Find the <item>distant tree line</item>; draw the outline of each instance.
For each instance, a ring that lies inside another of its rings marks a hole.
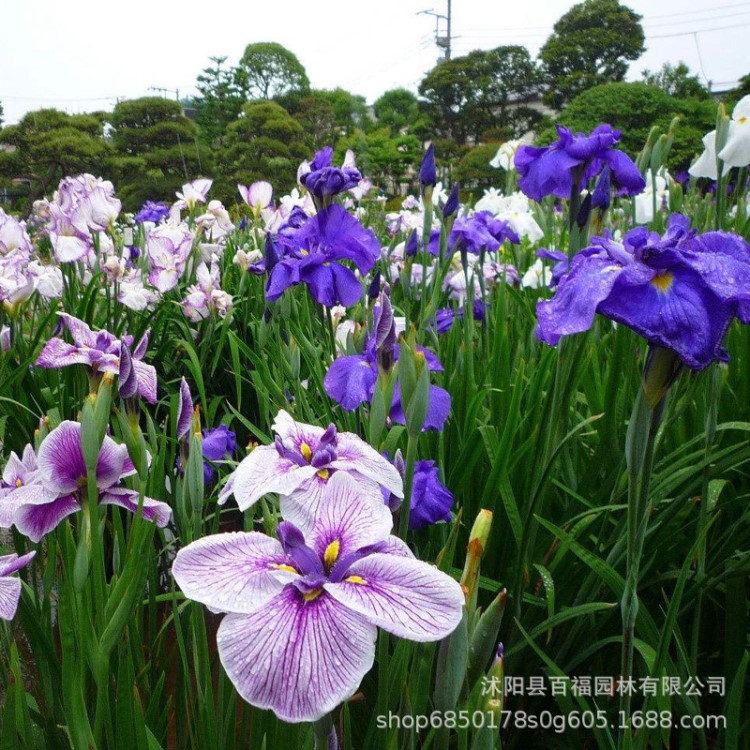
[[[706,87],[682,62],[644,73],[642,83],[624,83],[629,63],[645,51],[641,17],[615,0],[583,0],[561,17],[535,60],[523,46],[507,45],[442,61],[425,75],[416,94],[402,88],[387,91],[369,107],[363,97],[341,89],[313,89],[303,66],[293,53],[277,43],[250,43],[236,66],[228,64],[226,57],[214,56],[196,79],[197,96],[178,102],[152,96],[118,103],[111,112],[71,115],[48,108],[26,114],[19,123],[0,128],[0,192],[15,198],[14,207],[23,209],[34,199],[51,193],[63,175],[86,171],[112,179],[127,208],[135,211],[146,199],[170,199],[183,182],[201,175],[214,178],[213,196],[232,201],[238,182],[247,184],[260,179],[270,180],[279,194],[294,188],[298,164],[325,144],[333,144],[340,159],[347,148],[354,149],[360,170],[393,196],[412,188],[425,139],[435,141],[445,179],[457,179],[471,190],[504,183],[488,163],[501,142],[535,131],[542,142],[556,137],[552,125],[555,120],[577,130],[588,130],[605,120],[623,131],[624,148],[634,154],[640,149],[652,125],[667,127],[675,116],[682,116],[669,163],[674,170],[686,167],[700,147],[701,135],[712,128],[716,112]],[[750,87],[749,75],[733,94],[736,99]]]

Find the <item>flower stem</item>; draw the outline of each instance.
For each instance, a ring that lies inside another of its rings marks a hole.
[[[411,499],[416,458],[418,438],[411,435],[408,438],[405,470],[404,489],[404,499],[400,511],[399,536],[402,540],[405,540],[409,529],[409,522],[411,506]]]
[[[620,699],[620,715],[630,719],[631,693],[626,684],[633,676],[635,626],[638,610],[638,596],[637,591],[640,573],[640,566],[651,507],[649,493],[657,435],[664,414],[667,401],[666,392],[655,405],[651,403],[642,386],[637,395],[628,429],[626,452],[629,476],[628,487],[626,569],[625,585],[621,605],[623,627],[622,650],[622,668],[621,681],[624,686]],[[618,745],[620,750],[625,746],[625,730],[619,734]]]
[[[338,750],[338,741],[333,724],[332,714],[328,714],[313,723],[314,747],[315,750]]]

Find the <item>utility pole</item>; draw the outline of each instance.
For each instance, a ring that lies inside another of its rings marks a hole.
[[[166,99],[166,93],[170,93],[175,94],[176,101],[179,101],[179,89],[171,89],[163,87],[155,86],[150,86],[149,89],[151,91],[161,92]]]
[[[447,0],[447,15],[434,12],[433,9],[424,10],[417,13],[419,15],[421,14],[433,16],[436,20],[435,33],[435,42],[438,47],[444,50],[444,60],[451,60],[452,24],[452,0]],[[441,35],[440,30],[440,20],[446,21],[446,31],[445,35]]]

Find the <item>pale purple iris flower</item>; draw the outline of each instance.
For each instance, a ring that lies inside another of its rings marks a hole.
[[[12,574],[25,566],[35,556],[36,552],[32,551],[20,557],[15,553],[0,557],[0,618],[9,621],[13,619],[16,613],[21,594],[22,586],[20,579]]]
[[[14,217],[7,214],[0,207],[0,256],[8,256],[12,254],[20,254],[27,258],[31,255],[33,248],[31,241],[27,232],[25,222],[20,222]]]
[[[146,241],[146,253],[150,267],[150,271],[148,279],[150,284],[163,293],[173,289],[177,284],[185,271],[186,263],[192,248],[193,236],[186,224],[178,224],[168,223],[159,225],[148,233]]]
[[[15,452],[11,452],[0,479],[0,528],[10,528],[13,524],[13,516],[17,507],[25,502],[25,498],[37,496],[39,491],[36,481],[38,470],[36,455],[33,446],[29,444],[25,447],[20,459]]]
[[[0,501],[13,506],[12,522],[19,531],[34,542],[39,542],[43,536],[55,529],[64,518],[82,510],[82,505],[86,500],[86,488],[87,472],[81,440],[81,424],[65,420],[47,436],[40,447],[37,464],[38,468],[31,478],[31,483],[13,490]],[[99,453],[96,470],[96,480],[100,505],[116,505],[136,513],[139,497],[138,492],[123,485],[121,480],[134,474],[136,470],[130,459],[125,445],[117,444],[110,436],[105,436]],[[155,520],[158,526],[165,527],[171,518],[171,509],[166,503],[146,497],[143,503],[143,516],[148,520]],[[23,493],[20,498],[15,493]]]
[[[273,187],[269,182],[263,181],[257,181],[248,186],[240,184],[236,185],[243,200],[249,207],[259,210],[269,207],[271,203],[273,192]]]
[[[204,178],[200,178],[193,181],[182,186],[182,192],[176,193],[178,199],[173,206],[181,210],[184,209],[192,210],[198,203],[205,203],[207,195],[212,185],[213,180]]]
[[[59,313],[60,321],[69,331],[75,343],[70,344],[57,337],[50,338],[40,353],[36,362],[37,366],[50,369],[54,369],[76,364],[84,364],[96,373],[108,372],[119,375],[123,345],[130,349],[133,343],[133,336],[126,335],[120,340],[106,330],[92,331],[86,323],[66,313]],[[130,353],[131,365],[137,381],[137,392],[150,403],[157,403],[157,382],[156,371],[154,367],[142,361],[148,346],[149,332],[148,330]]]
[[[326,430],[317,426],[296,422],[285,410],[280,410],[272,426],[277,438],[272,445],[256,447],[239,465],[219,495],[219,503],[224,503],[232,493],[243,512],[268,493],[279,493],[282,515],[288,520],[298,524],[309,523],[322,509],[326,487],[331,478],[338,473],[347,473],[356,479],[363,488],[369,486],[373,489],[372,496],[379,501],[379,487],[384,487],[398,497],[403,497],[403,482],[396,468],[374,449],[353,433],[339,432],[332,423]]]
[[[286,520],[277,527],[278,540],[256,532],[235,532],[204,537],[178,552],[171,572],[186,597],[225,614],[216,636],[220,660],[241,697],[254,706],[271,709],[280,719],[290,722],[315,721],[330,712],[355,692],[373,664],[378,626],[399,637],[422,642],[441,640],[450,634],[461,620],[464,597],[458,582],[431,565],[416,559],[405,544],[391,534],[392,516],[377,490],[375,501],[366,495],[368,488],[340,471],[328,481],[318,517],[296,526]]]
[[[190,286],[187,290],[187,295],[181,303],[184,314],[193,322],[197,323],[213,314],[223,319],[231,310],[233,306],[233,299],[231,295],[221,289],[220,267],[217,258],[213,255],[210,267],[204,262],[200,263],[196,272],[197,284]]]

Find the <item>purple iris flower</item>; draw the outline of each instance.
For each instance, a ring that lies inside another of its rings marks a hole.
[[[277,528],[278,540],[257,532],[233,532],[205,537],[178,551],[171,573],[186,596],[216,611],[227,613],[218,628],[217,643],[221,663],[242,698],[254,706],[271,709],[280,719],[290,722],[314,721],[327,714],[353,694],[373,664],[378,626],[401,638],[424,642],[439,640],[452,633],[461,619],[464,599],[459,583],[433,566],[416,559],[405,544],[390,534],[393,517],[378,495],[377,503],[363,495],[361,486],[351,477],[339,472],[329,481],[319,516],[297,526],[285,520]]]
[[[146,201],[139,212],[135,217],[135,223],[151,222],[157,224],[169,215],[170,211],[169,206],[162,202]]]
[[[39,450],[38,469],[29,478],[29,483],[18,487],[0,500],[2,504],[12,509],[12,522],[20,532],[36,543],[51,531],[66,517],[81,510],[85,500],[87,473],[81,440],[81,424],[65,420],[45,438]],[[96,478],[100,505],[117,505],[135,513],[138,507],[138,492],[122,485],[122,480],[136,471],[128,455],[126,446],[118,444],[109,436],[105,436],[97,461]],[[155,520],[160,527],[166,526],[171,516],[171,509],[166,503],[145,497],[143,505],[143,516],[148,520]]]
[[[380,244],[372,231],[365,228],[340,205],[332,205],[317,214],[303,225],[294,235],[291,249],[284,254],[271,270],[266,289],[266,299],[271,302],[277,300],[287,288],[305,282],[314,299],[321,304],[330,307],[340,304],[348,307],[357,303],[362,295],[362,285],[352,270],[341,264],[341,260],[350,260],[363,275],[372,269],[380,253]]]
[[[434,153],[434,146],[431,142],[424,155],[420,168],[419,177],[420,185],[424,188],[427,186],[434,186],[437,180],[435,156]]]
[[[221,424],[217,428],[203,430],[202,452],[205,460],[203,465],[204,475],[204,483],[207,484],[213,480],[216,474],[214,467],[209,462],[222,461],[234,455],[238,447],[235,438],[236,436],[234,432],[228,429],[226,425]]]
[[[94,373],[107,372],[120,375],[121,360],[123,347],[130,349],[133,343],[133,336],[126,335],[120,340],[106,330],[92,331],[86,323],[66,313],[58,313],[61,323],[71,335],[75,344],[69,344],[59,337],[53,337],[47,342],[37,358],[37,366],[54,369],[76,364],[84,364]],[[136,346],[130,352],[128,368],[132,368],[132,372],[137,384],[137,392],[150,403],[157,403],[157,380],[155,368],[142,361],[148,347],[149,331],[147,331]],[[130,369],[122,375],[130,375]]]
[[[464,307],[463,305],[456,310],[452,307],[437,309],[435,317],[435,330],[440,335],[448,332],[452,327],[456,319],[463,321],[464,317]],[[481,322],[485,322],[487,305],[481,299],[475,298],[473,305],[473,312],[474,320]]]
[[[9,621],[14,618],[20,598],[22,587],[20,579],[12,574],[24,567],[37,553],[33,551],[20,557],[15,553],[0,557],[0,618]]]
[[[284,518],[299,524],[314,518],[321,510],[326,487],[331,478],[338,473],[350,473],[364,487],[370,486],[376,495],[381,485],[399,497],[403,497],[402,479],[395,468],[375,450],[353,433],[339,432],[333,424],[325,429],[312,425],[296,422],[285,410],[280,410],[272,426],[276,436],[274,444],[255,448],[239,465],[222,490],[218,501],[222,505],[233,493],[240,509],[244,511],[267,493],[279,493],[281,501],[281,511]]]
[[[460,249],[478,255],[483,250],[494,252],[498,250],[506,239],[514,244],[519,244],[520,238],[507,221],[496,219],[491,211],[479,211],[468,217],[464,216],[456,218],[448,238],[447,245],[449,251],[454,252]],[[439,232],[433,232],[430,241],[430,251],[437,256],[439,239]]]
[[[311,194],[316,202],[316,207],[320,201],[325,205],[331,197],[357,186],[363,177],[356,168],[344,166],[336,167],[332,166],[333,150],[329,145],[316,153],[310,165],[310,171],[300,175],[300,182]]]
[[[549,286],[554,288],[559,284],[561,279],[568,270],[570,266],[570,262],[567,254],[556,250],[548,250],[544,248],[540,248],[536,253],[537,257],[555,261],[552,270],[552,274],[551,281]]]
[[[362,354],[343,356],[336,359],[329,368],[324,379],[324,387],[327,394],[348,411],[352,411],[364,403],[370,403],[374,394],[378,375],[379,352],[378,347],[378,308],[376,307],[374,318],[374,331],[366,339]],[[433,429],[438,431],[442,430],[450,412],[451,401],[449,393],[438,386],[430,385],[429,404],[423,430]],[[389,416],[391,420],[399,424],[405,424],[405,417],[401,403],[399,385],[397,380]],[[429,371],[443,372],[443,367],[434,353],[422,347],[416,347],[424,355]],[[393,363],[399,359],[400,346],[394,345],[391,355]]]
[[[635,164],[625,153],[616,149],[621,133],[607,124],[598,125],[588,137],[582,133],[573,135],[566,127],[556,125],[559,138],[553,145],[545,147],[521,146],[516,152],[515,165],[520,175],[519,187],[529,197],[540,202],[546,195],[554,195],[560,198],[569,198],[574,190],[579,191],[586,185],[589,179],[598,175],[606,165],[610,168],[612,179],[629,195],[636,195],[645,189],[645,181]]]
[[[409,530],[414,531],[442,521],[450,523],[454,496],[442,483],[439,478],[439,471],[433,460],[423,460],[415,463],[410,506]],[[394,512],[398,510],[401,504],[401,500],[383,490],[384,500],[389,509]],[[393,463],[402,475],[406,469],[401,454],[398,450]]]
[[[538,338],[555,346],[561,337],[587,330],[598,313],[630,327],[654,345],[674,350],[689,368],[702,369],[717,359],[726,359],[721,343],[735,314],[744,323],[750,323],[750,246],[739,236],[723,232],[711,232],[701,235],[689,230],[689,218],[676,214],[671,217],[666,234],[662,237],[642,227],[627,232],[621,244],[607,238],[594,238],[591,246],[574,256],[569,272],[561,279],[554,298],[537,304]]]

